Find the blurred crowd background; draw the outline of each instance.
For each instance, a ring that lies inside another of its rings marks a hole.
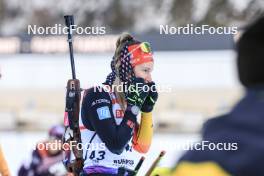
[[[110,71],[110,61],[114,51],[116,38],[123,32],[131,32],[138,40],[150,42],[154,50],[155,66],[153,77],[157,84],[171,88],[169,92],[160,92],[160,97],[154,114],[156,134],[186,134],[197,135],[204,121],[216,115],[227,112],[230,108],[243,94],[243,88],[239,85],[236,73],[235,52],[235,43],[233,35],[216,34],[194,35],[163,35],[159,33],[160,25],[181,26],[192,24],[199,26],[205,24],[215,27],[222,26],[237,26],[239,30],[243,30],[244,26],[262,14],[264,7],[264,0],[166,0],[138,0],[132,1],[110,0],[93,0],[89,1],[59,0],[55,1],[51,0],[0,0],[0,66],[2,77],[0,81],[0,127],[2,140],[6,144],[12,143],[16,138],[17,133],[30,131],[29,136],[23,136],[22,139],[37,139],[44,136],[42,132],[39,136],[39,131],[44,132],[52,125],[62,123],[65,103],[65,89],[67,81],[71,76],[68,46],[65,35],[28,35],[28,25],[35,25],[45,27],[60,24],[64,25],[63,15],[68,14],[73,14],[77,25],[82,27],[93,26],[106,26],[106,35],[75,35],[74,42],[74,47],[77,75],[83,88],[87,88],[93,85],[102,83]],[[15,158],[9,152],[8,157]],[[37,131],[38,136],[31,135]]]

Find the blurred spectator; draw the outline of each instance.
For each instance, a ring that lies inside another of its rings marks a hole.
[[[237,46],[237,50],[238,54],[237,61],[239,77],[240,81],[245,88],[245,95],[241,101],[234,107],[229,114],[209,120],[204,126],[202,137],[202,142],[209,141],[211,146],[204,146],[204,149],[193,149],[184,154],[178,163],[172,175],[175,176],[227,176],[231,175],[240,176],[257,176],[264,175],[263,159],[264,157],[264,127],[264,73],[264,53],[263,49],[264,45],[264,16],[248,27],[239,40]]]
[[[66,171],[63,164],[62,163],[63,157],[61,147],[61,142],[62,136],[64,132],[64,127],[60,125],[56,125],[49,130],[49,139],[38,143],[36,148],[32,153],[32,160],[24,163],[19,170],[18,176],[23,176],[59,176],[66,175]]]

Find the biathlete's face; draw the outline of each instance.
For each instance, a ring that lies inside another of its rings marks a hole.
[[[148,83],[152,81],[152,79],[151,74],[153,70],[154,64],[153,62],[145,62],[147,63],[143,63],[135,66],[134,68],[134,72],[136,77],[143,78],[147,84]]]

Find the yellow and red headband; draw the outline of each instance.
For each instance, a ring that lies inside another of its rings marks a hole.
[[[133,67],[140,64],[149,62],[153,62],[153,54],[151,50],[150,44],[147,42],[141,42],[143,43],[135,44],[128,46],[128,54],[132,55],[131,56],[131,60],[130,62],[132,66]]]

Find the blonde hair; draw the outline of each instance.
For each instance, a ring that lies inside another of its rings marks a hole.
[[[133,38],[129,33],[123,33],[117,40],[116,44],[116,48],[114,56],[114,63],[115,69],[117,76],[115,79],[115,82],[114,80],[113,85],[117,85],[112,87],[114,87],[114,91],[117,99],[118,100],[120,105],[123,111],[124,110],[125,112],[126,106],[127,106],[124,92],[122,92],[118,91],[116,87],[117,87],[122,84],[122,82],[119,77],[119,68],[121,64],[121,59],[120,55],[122,50],[125,45],[126,42],[134,39]]]

